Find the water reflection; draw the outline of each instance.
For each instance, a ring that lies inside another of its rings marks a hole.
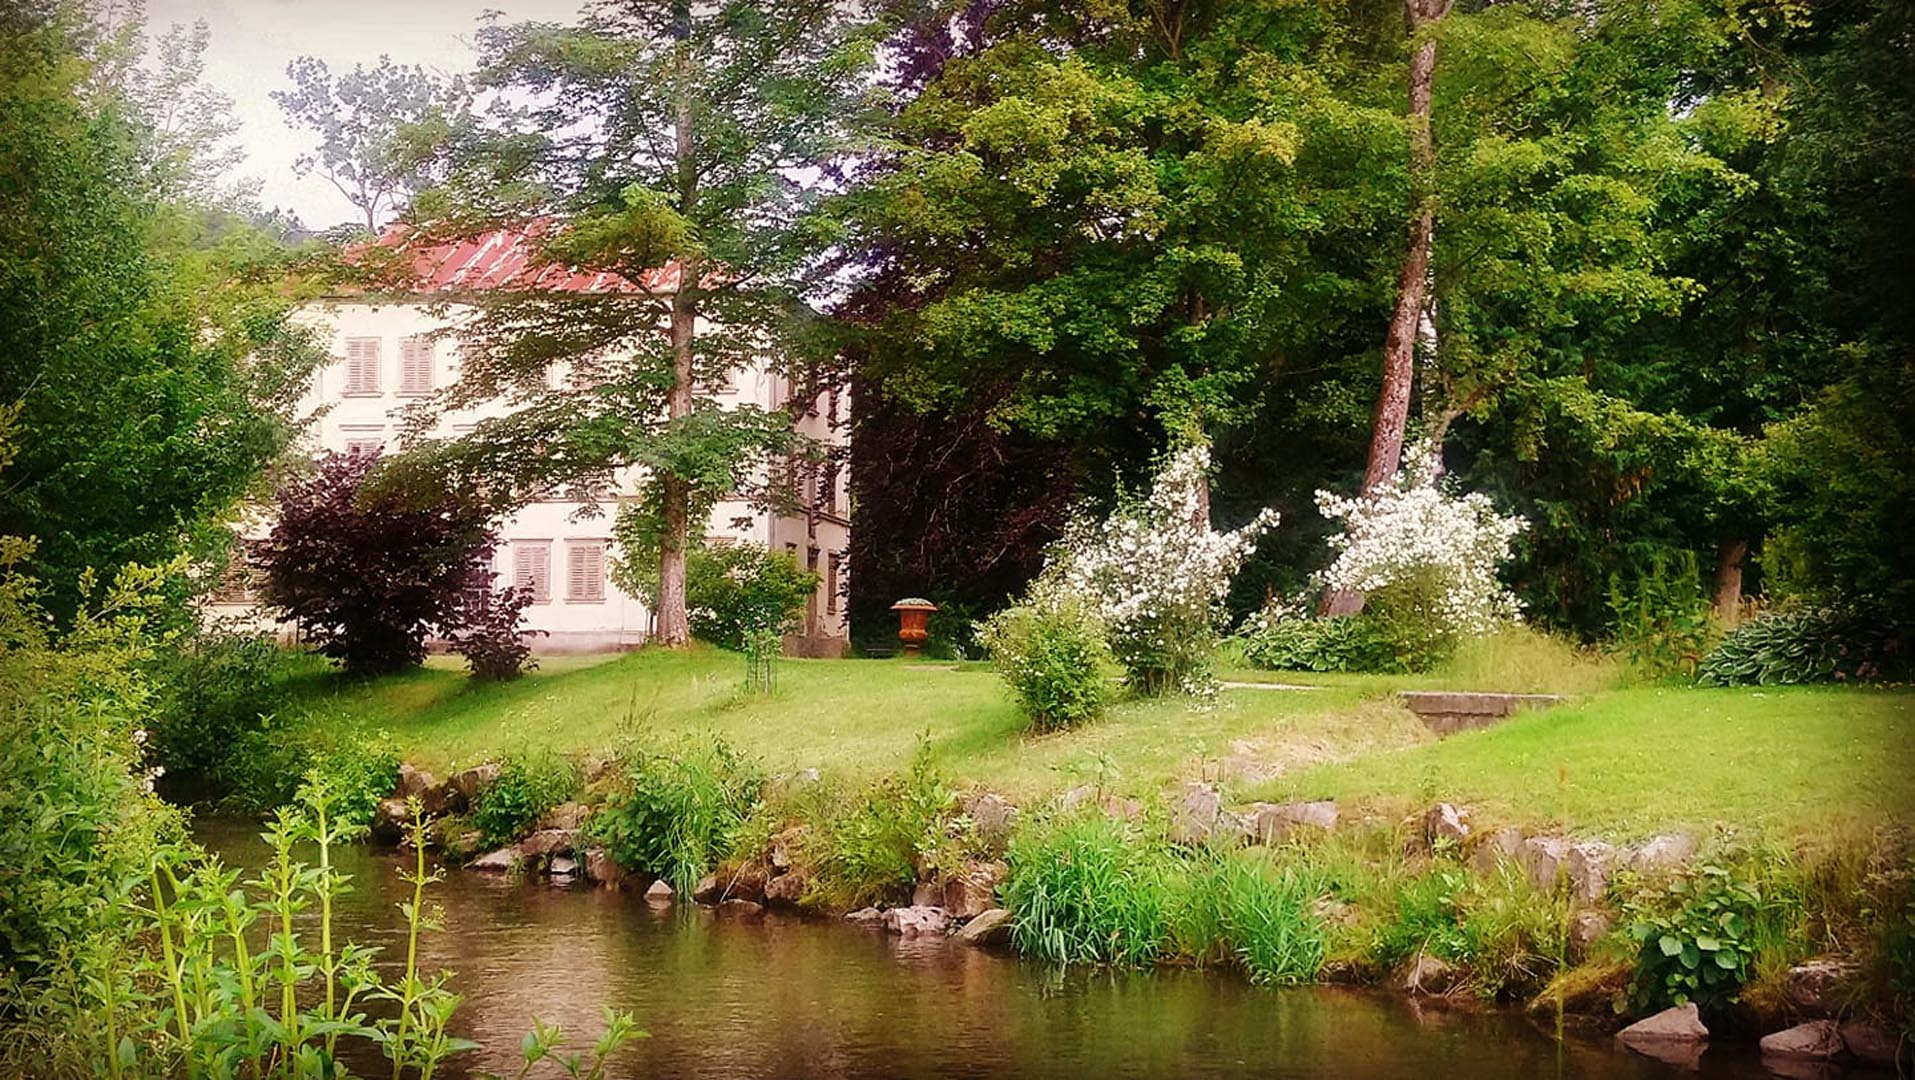
[[[1137,974],[1052,969],[929,939],[902,940],[875,932],[775,914],[749,920],[718,916],[704,909],[650,907],[634,892],[567,889],[456,872],[434,890],[447,928],[422,940],[423,967],[456,971],[453,985],[465,998],[456,1027],[485,1045],[450,1074],[515,1071],[518,1040],[536,1017],[562,1025],[583,1046],[600,1028],[602,1006],[631,1010],[652,1036],[621,1058],[617,1076],[712,1078],[1221,1077],[1672,1077],[1697,1073],[1617,1049],[1605,1038],[1573,1038],[1561,1046],[1518,1016],[1413,1003],[1389,996],[1323,988],[1270,991],[1231,977],[1184,971]],[[340,854],[341,867],[355,876],[355,891],[339,905],[339,929],[349,940],[385,946],[389,958],[403,957],[403,925],[395,905],[408,894],[392,858],[356,848]],[[207,821],[202,836],[231,861],[255,864],[264,855],[249,826]],[[1711,1049],[1693,1065],[1708,1077],[1768,1076],[1748,1053]]]

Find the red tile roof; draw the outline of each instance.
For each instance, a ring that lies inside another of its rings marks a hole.
[[[455,292],[477,290],[545,290],[595,293],[647,291],[620,275],[606,271],[578,270],[555,265],[533,266],[533,249],[524,232],[496,229],[467,239],[413,248],[412,262],[415,292]],[[679,267],[674,263],[646,273],[644,284],[650,292],[669,292],[677,286]],[[387,229],[376,242],[379,247],[407,250],[408,229],[396,225]]]

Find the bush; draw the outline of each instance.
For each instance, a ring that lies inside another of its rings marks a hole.
[[[743,650],[751,632],[769,632],[781,635],[792,631],[801,610],[819,585],[819,575],[801,568],[791,556],[748,545],[716,544],[697,547],[687,554],[686,581],[688,613],[692,632],[701,639],[730,650]]]
[[[544,747],[515,750],[504,757],[498,777],[480,793],[470,815],[471,825],[482,833],[487,844],[501,844],[516,838],[532,827],[543,814],[579,793],[583,785],[582,771],[576,763],[554,750]]]
[[[522,626],[524,609],[535,599],[530,591],[508,587],[496,593],[486,589],[482,600],[465,613],[465,624],[447,635],[449,648],[466,659],[470,676],[481,681],[508,681],[516,679],[538,665],[530,659],[531,647]]]
[[[1365,614],[1343,617],[1319,617],[1300,611],[1272,608],[1251,618],[1240,632],[1246,661],[1263,669],[1326,672],[1395,672],[1403,670],[1397,656],[1375,620]]]
[[[1697,671],[1698,683],[1709,686],[1766,685],[1868,680],[1900,674],[1907,664],[1908,640],[1883,614],[1862,608],[1819,606],[1765,613],[1729,631],[1702,661]]]
[[[1474,875],[1454,865],[1441,865],[1377,885],[1383,911],[1369,942],[1368,960],[1383,970],[1391,970],[1425,954],[1463,967],[1469,985],[1480,997],[1505,999],[1525,996],[1541,988],[1563,959],[1562,899],[1532,890],[1520,870],[1506,864],[1487,876]]]
[[[1003,894],[1013,916],[1012,940],[1019,952],[1054,962],[1147,965],[1156,960],[1168,942],[1172,900],[1164,869],[1170,856],[1161,846],[1148,844],[1127,825],[1099,813],[1024,827],[1015,834],[1007,856],[1011,872]]]
[[[632,743],[620,751],[618,784],[609,802],[591,818],[589,830],[619,864],[664,878],[677,890],[689,894],[697,880],[734,852],[741,829],[762,797],[766,777],[756,763],[719,738],[707,746],[686,745],[670,752]]]
[[[397,745],[386,731],[367,732],[351,727],[347,721],[330,715],[281,712],[262,716],[259,726],[235,738],[213,778],[226,792],[222,805],[234,811],[262,818],[298,802],[300,786],[309,775],[322,777],[332,792],[340,820],[350,824],[370,824],[379,801],[392,793],[400,761]]]
[[[268,634],[209,632],[190,638],[161,656],[155,667],[159,692],[151,744],[154,757],[172,776],[189,775],[211,781],[227,771],[228,759],[243,739],[265,727],[266,718],[287,708],[297,682],[325,665],[322,659],[300,650],[283,648]]]
[[[1099,715],[1108,694],[1102,668],[1111,658],[1102,627],[1091,610],[1073,600],[1031,601],[1005,609],[984,622],[977,634],[997,671],[1010,686],[1023,713],[1037,732],[1049,732],[1073,727]]]
[[[814,894],[833,906],[850,908],[907,898],[918,877],[918,861],[935,853],[942,838],[940,827],[953,794],[931,763],[928,743],[921,742],[910,768],[904,773],[886,776],[862,788],[847,799],[831,802],[807,839],[805,855],[811,864]]]
[[[313,475],[287,481],[278,492],[277,520],[270,536],[255,549],[264,574],[263,591],[267,608],[297,624],[320,651],[356,674],[384,674],[420,664],[428,632],[450,633],[462,625],[466,594],[489,580],[487,568],[493,544],[484,510],[478,504],[451,495],[415,496],[375,489],[369,484],[378,456],[327,454]]]
[[[1639,1012],[1694,1002],[1708,1015],[1718,1015],[1738,998],[1771,918],[1755,865],[1747,859],[1704,863],[1692,873],[1673,878],[1665,884],[1636,890],[1623,907],[1630,935],[1638,945],[1637,967],[1631,987],[1632,1004]]]
[[[1627,582],[1615,575],[1609,580],[1609,596],[1616,646],[1643,678],[1658,679],[1674,676],[1693,677],[1718,631],[1708,603],[1702,594],[1693,555],[1687,555],[1671,564],[1659,556],[1648,571]]]

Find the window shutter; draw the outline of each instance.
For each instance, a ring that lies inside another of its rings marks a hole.
[[[548,603],[550,599],[550,545],[543,543],[523,543],[514,544],[514,586],[530,593],[534,604]]]
[[[381,339],[374,337],[347,338],[347,382],[346,393],[351,394],[377,394],[380,388]]]
[[[434,389],[434,342],[429,336],[417,335],[401,339],[401,394],[428,394]]]
[[[346,452],[348,456],[376,456],[383,452],[383,440],[375,438],[370,439],[360,438],[346,440]]]
[[[568,565],[568,585],[567,596],[570,600],[588,602],[599,602],[604,600],[604,544],[601,540],[575,543],[570,546]]]

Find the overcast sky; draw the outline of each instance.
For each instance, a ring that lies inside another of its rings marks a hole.
[[[471,40],[478,15],[485,9],[501,10],[507,19],[571,20],[579,8],[578,0],[153,0],[147,0],[148,27],[155,36],[171,24],[205,19],[211,31],[205,80],[233,100],[241,128],[237,139],[248,155],[239,172],[262,181],[261,202],[292,211],[309,227],[322,228],[361,217],[327,180],[318,176],[294,177],[292,165],[300,153],[311,148],[311,140],[290,128],[269,92],[289,87],[286,64],[301,54],[317,56],[335,71],[376,62],[380,54],[448,74],[469,71],[475,56]]]

